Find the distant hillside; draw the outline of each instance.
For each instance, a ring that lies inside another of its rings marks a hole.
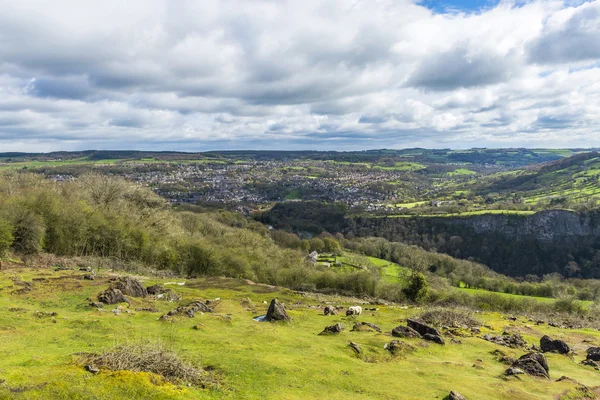
[[[545,149],[526,149],[522,148],[508,149],[473,149],[463,150],[441,149],[427,149],[415,148],[398,150],[388,149],[380,149],[342,152],[332,151],[293,150],[289,151],[267,150],[239,150],[195,152],[118,150],[92,150],[69,152],[64,151],[45,153],[22,153],[14,152],[0,153],[0,161],[7,162],[65,160],[138,160],[153,158],[160,160],[184,160],[210,158],[241,160],[291,160],[296,159],[341,161],[346,162],[361,162],[382,163],[400,160],[422,162],[428,164],[473,164],[502,166],[508,168],[513,168],[557,160],[580,151],[580,149],[563,149],[559,150]]]
[[[475,186],[474,191],[479,195],[486,196],[494,194],[514,194],[530,202],[537,202],[541,200],[551,201],[557,204],[569,200],[582,202],[600,194],[600,154],[594,151],[575,155],[552,162],[543,164],[512,172],[506,172],[492,175]]]

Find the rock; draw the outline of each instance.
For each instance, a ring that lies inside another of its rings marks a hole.
[[[195,301],[190,303],[186,306],[180,306],[175,309],[168,312],[167,315],[170,316],[174,316],[180,314],[184,314],[190,318],[194,318],[194,316],[198,313],[202,314],[206,312],[211,313],[214,311],[209,306],[205,304],[200,301]]]
[[[433,335],[433,334],[428,333],[424,335],[423,334],[423,339],[437,343],[441,345],[445,345],[445,343],[442,337],[437,335]]]
[[[362,353],[361,352],[360,346],[357,344],[351,341],[349,344],[349,348],[350,347],[358,354]]]
[[[386,349],[393,354],[396,355],[403,352],[412,351],[416,348],[406,343],[399,340],[394,340],[384,346],[385,350]]]
[[[381,333],[381,329],[378,325],[366,322],[358,322],[354,323],[352,331],[364,331],[373,332],[375,331]]]
[[[89,372],[93,374],[96,374],[100,372],[100,370],[96,367],[92,365],[85,365],[84,368],[87,372]]]
[[[156,295],[165,293],[165,289],[162,285],[156,284],[157,285],[153,285],[146,288],[148,294],[151,295]]]
[[[512,368],[517,368],[521,370],[530,375],[549,379],[549,368],[545,356],[541,353],[529,353],[524,355],[517,360],[513,363]]]
[[[581,362],[582,365],[591,366],[595,368],[598,368],[600,365],[597,361],[590,360],[586,359]]]
[[[156,299],[171,302],[178,301],[182,298],[180,296],[176,294],[173,290],[169,289],[168,288],[165,292],[157,295],[156,294]]]
[[[489,334],[484,335],[483,339],[506,347],[515,348],[526,347],[527,343],[520,334],[510,334],[504,331],[503,334],[498,336],[493,336]]]
[[[392,336],[396,337],[407,338],[419,338],[422,336],[417,331],[410,327],[406,326],[398,326],[392,330]]]
[[[89,305],[91,307],[99,308],[103,308],[104,307],[104,303],[100,302],[90,302]]]
[[[147,290],[141,284],[137,279],[127,276],[117,278],[111,285],[111,288],[120,290],[123,294],[128,296],[135,297],[146,297],[148,294]]]
[[[600,347],[591,347],[586,350],[587,356],[586,355],[586,360],[596,361],[600,361]]]
[[[149,307],[145,307],[143,308],[136,308],[135,311],[146,312],[156,313],[160,311],[159,310],[155,308]]]
[[[255,312],[256,310],[256,308],[252,300],[248,297],[247,297],[240,302],[242,306],[246,311],[250,311]]]
[[[265,320],[270,322],[277,321],[290,321],[290,317],[288,316],[285,308],[283,304],[278,301],[277,299],[273,299],[270,304],[266,315]]]
[[[345,330],[345,325],[341,323],[337,323],[334,325],[328,326],[324,328],[324,329],[319,335],[339,334],[340,333],[344,330]]]
[[[91,274],[87,274],[83,276],[83,279],[86,280],[93,280],[95,279],[95,275]]]
[[[447,398],[449,400],[466,400],[466,398],[457,392],[453,391],[451,391]]]
[[[324,315],[337,315],[338,313],[335,307],[329,305],[324,308]]]
[[[425,334],[429,334],[439,336],[441,337],[441,333],[436,329],[428,325],[422,321],[415,319],[408,319],[407,322],[408,326],[416,331],[421,335],[424,336]]]
[[[129,303],[129,301],[119,289],[110,288],[102,292],[98,297],[98,299],[101,303],[108,304]]]
[[[526,373],[522,370],[518,368],[514,367],[507,368],[506,375],[512,376],[513,375],[518,375]]]
[[[554,340],[546,334],[540,340],[540,348],[542,352],[555,352],[561,354],[567,354],[571,351],[569,347],[563,340]]]

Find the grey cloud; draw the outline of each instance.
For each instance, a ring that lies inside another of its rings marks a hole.
[[[556,29],[547,25],[539,38],[528,46],[528,58],[530,62],[541,64],[552,64],[567,63],[600,59],[600,2],[596,1],[579,7],[574,13],[560,28]]]
[[[87,77],[83,77],[78,77],[47,78],[45,77],[37,79],[33,82],[31,89],[36,96],[45,97],[50,97],[66,99],[82,99],[88,96],[92,93]]]
[[[467,46],[462,46],[444,53],[433,55],[421,63],[405,85],[440,91],[447,91],[459,88],[468,88],[489,85],[507,81],[519,72],[520,62],[514,53],[506,56],[483,51],[472,54]]]

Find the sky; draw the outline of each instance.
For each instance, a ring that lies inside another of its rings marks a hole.
[[[107,0],[92,2],[77,0],[0,0],[0,152],[111,149],[198,151],[224,149],[354,150],[379,148],[562,147],[600,147],[600,1],[393,0]]]

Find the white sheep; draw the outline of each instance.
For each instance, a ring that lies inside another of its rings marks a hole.
[[[346,312],[346,316],[352,316],[350,315],[360,316],[362,312],[362,307],[358,306],[352,306],[351,308],[350,306]]]

